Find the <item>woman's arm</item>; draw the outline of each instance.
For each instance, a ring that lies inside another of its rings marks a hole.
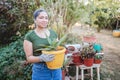
[[[23,45],[26,56],[27,60],[29,63],[33,63],[40,62],[40,60],[39,56],[33,56],[33,47],[31,42],[27,40],[24,40],[24,41]]]

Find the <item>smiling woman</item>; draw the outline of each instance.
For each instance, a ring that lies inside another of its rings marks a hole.
[[[38,10],[34,12],[34,21],[37,27],[38,26],[40,28],[42,28],[47,27],[48,23],[48,15],[45,10]]]
[[[32,72],[32,80],[62,80],[62,75],[61,68],[55,69],[49,69],[46,64],[46,62],[49,62],[54,60],[55,56],[54,54],[45,54],[41,52],[43,51],[40,51],[36,53],[35,50],[39,49],[40,48],[40,44],[49,45],[49,43],[47,39],[48,37],[52,40],[56,39],[57,41],[57,33],[54,33],[56,32],[50,29],[49,30],[47,26],[48,24],[48,16],[47,12],[43,9],[39,9],[35,11],[33,15],[34,17],[35,29],[29,32],[25,35],[24,42],[24,49],[26,56],[27,60],[29,63],[33,63]]]

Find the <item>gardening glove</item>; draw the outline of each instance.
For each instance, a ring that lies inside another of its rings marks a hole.
[[[42,54],[38,57],[40,58],[40,62],[48,62],[54,60],[54,56],[56,55],[53,54]]]

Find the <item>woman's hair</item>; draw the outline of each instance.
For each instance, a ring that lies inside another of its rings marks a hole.
[[[38,15],[42,12],[46,12],[47,14],[46,10],[45,10],[42,8],[35,10],[33,14],[34,19],[36,19]]]

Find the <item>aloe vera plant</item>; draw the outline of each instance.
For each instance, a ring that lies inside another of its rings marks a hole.
[[[66,41],[67,37],[68,34],[65,34],[61,39],[57,41],[56,39],[51,40],[48,36],[47,38],[49,45],[40,44],[40,48],[41,46],[42,48],[36,50],[35,52],[43,50],[51,51],[52,50],[58,50],[58,46],[62,46],[65,41]]]

